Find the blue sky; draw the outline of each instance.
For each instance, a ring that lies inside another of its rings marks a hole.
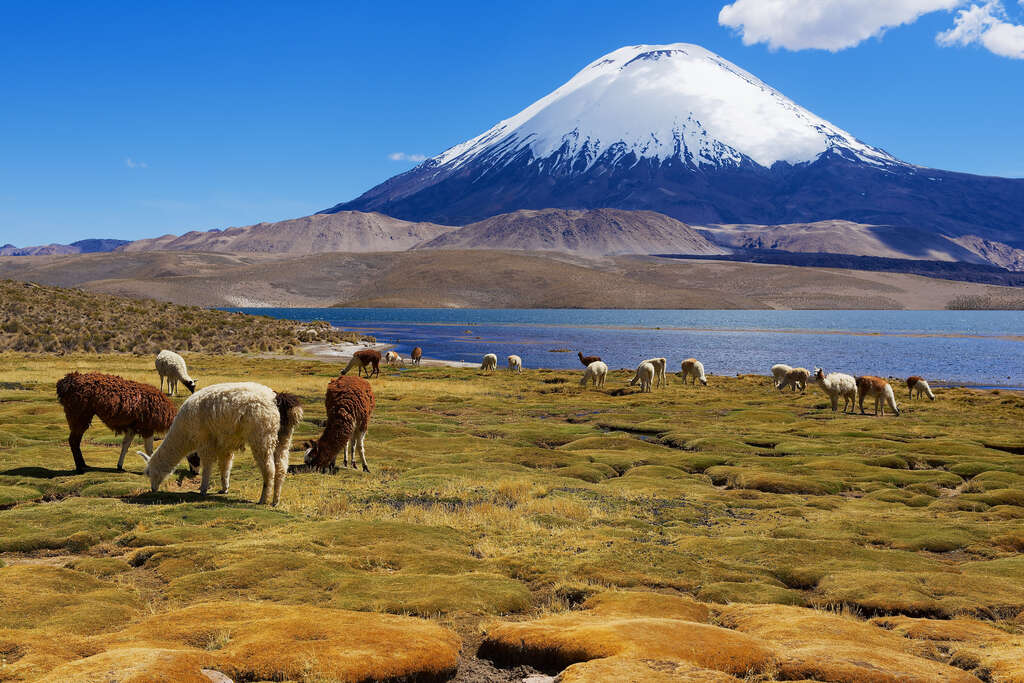
[[[1024,59],[1015,58],[1024,7],[1018,0],[966,3],[961,0],[878,0],[890,14],[894,4],[911,7],[898,17],[865,16],[861,8],[876,0],[826,0],[840,12],[823,23],[806,25],[759,15],[751,0],[735,1],[725,27],[718,21],[726,1],[572,2],[520,3],[260,3],[4,3],[0,17],[0,242],[24,245],[98,237],[138,238],[302,216],[351,198],[416,162],[389,157],[433,154],[473,136],[553,90],[598,56],[630,43],[696,42],[749,70],[802,105],[868,142],[912,163],[972,173],[1024,177]],[[898,24],[879,37],[862,38],[887,21]],[[785,0],[796,14],[808,0]]]

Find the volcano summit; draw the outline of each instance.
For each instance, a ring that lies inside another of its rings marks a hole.
[[[369,190],[356,199],[324,211],[377,211],[401,219],[459,225],[515,210],[552,208],[573,209],[606,208],[654,210],[689,223],[745,223],[776,224],[841,219],[876,225],[911,226],[951,237],[973,236],[1024,247],[1024,180],[993,178],[922,168],[902,161],[808,111],[746,71],[697,45],[681,44],[626,46],[591,63],[563,86],[485,132]]]

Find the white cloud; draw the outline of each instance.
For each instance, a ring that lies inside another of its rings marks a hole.
[[[404,161],[421,162],[428,158],[422,154],[410,154],[402,152],[396,152],[388,155],[388,159],[395,161]]]
[[[134,169],[138,168],[143,169],[148,168],[148,164],[144,162],[134,160],[127,156],[124,160],[124,165],[128,168]]]
[[[1007,13],[1001,2],[994,0],[981,5],[974,5],[958,12],[954,27],[937,35],[936,40],[942,46],[964,45],[979,43],[994,54],[1015,59],[1024,59],[1024,26],[1011,23],[1008,19]]]
[[[721,9],[718,23],[739,31],[746,46],[764,42],[773,48],[784,48],[789,50],[820,49],[834,52],[855,46],[870,38],[882,35],[886,29],[915,22],[921,15],[942,10],[951,10],[963,5],[966,0],[737,0]]]
[[[764,43],[774,49],[782,48],[790,50],[821,49],[834,52],[853,47],[870,38],[881,36],[887,29],[914,22],[923,15],[939,11],[951,11],[965,6],[970,0],[736,0],[722,8],[719,14],[719,23],[740,33],[745,45]],[[1024,60],[1024,26],[1011,22],[1002,0],[983,0],[982,4],[975,4],[958,12],[953,28],[938,34],[935,39],[942,46],[980,44],[996,55]],[[1024,0],[1017,1],[1024,8]]]

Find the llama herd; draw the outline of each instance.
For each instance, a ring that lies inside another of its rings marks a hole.
[[[125,455],[136,434],[144,439],[146,452],[136,451],[146,464],[145,471],[154,493],[182,459],[187,459],[193,472],[201,470],[200,494],[207,494],[214,465],[218,466],[221,482],[220,494],[228,492],[234,453],[248,445],[264,481],[259,504],[278,505],[289,463],[293,431],[304,415],[299,397],[251,381],[216,384],[197,390],[195,381],[188,374],[183,357],[166,349],[158,354],[155,365],[161,380],[160,389],[111,374],[70,372],[56,383],[57,394],[69,427],[69,444],[78,473],[88,469],[81,451],[81,439],[96,416],[111,430],[124,436],[117,468],[123,470]],[[364,440],[375,403],[372,387],[364,378],[343,376],[353,364],[328,384],[325,401],[327,417],[321,437],[307,444],[304,464],[316,470],[333,470],[338,453],[344,449],[343,465],[355,467],[357,450],[364,470],[369,471],[365,456]],[[192,393],[177,409],[162,391],[166,377],[170,395],[180,380]],[[377,363],[363,355],[360,370],[371,366],[379,373],[380,354],[375,351]],[[153,448],[155,433],[166,434],[158,448]]]
[[[55,389],[69,428],[69,444],[77,472],[87,470],[80,444],[94,417],[123,438],[117,468],[123,470],[125,456],[135,436],[143,437],[145,450],[136,452],[146,463],[145,472],[154,493],[182,459],[186,458],[193,473],[201,472],[200,492],[206,495],[215,464],[219,470],[222,494],[228,491],[234,453],[248,445],[264,480],[259,504],[278,504],[288,467],[293,431],[304,415],[299,397],[252,382],[219,383],[198,389],[181,356],[165,349],[156,356],[155,366],[160,379],[160,388],[107,374],[71,372],[58,381]],[[305,443],[304,465],[316,471],[333,471],[339,452],[344,467],[357,468],[357,453],[364,472],[370,472],[365,455],[365,438],[376,402],[372,388],[367,379],[380,374],[381,353],[374,349],[358,350],[340,374],[328,383],[325,397],[326,419],[319,439]],[[875,415],[884,414],[886,406],[895,415],[901,414],[891,385],[882,377],[847,375],[776,364],[770,370],[776,390],[804,391],[809,381],[817,384],[830,400],[833,413],[838,411],[839,398],[844,400],[843,412],[853,412],[857,406],[864,415],[864,399],[874,399]],[[667,358],[657,357],[640,362],[628,386],[639,386],[642,394],[667,386]],[[604,388],[609,368],[599,357],[577,354],[585,369],[579,385]],[[703,364],[693,357],[681,362],[680,371],[683,383],[709,385]],[[906,380],[910,399],[924,395],[934,401],[935,395],[924,378],[915,375]],[[168,397],[176,394],[179,381],[192,393],[177,410]],[[480,369],[487,371],[497,370],[497,354],[485,354]],[[508,372],[522,373],[523,363],[518,355],[508,355]],[[388,365],[405,364],[398,354],[389,350],[383,358]],[[423,349],[416,347],[411,356],[412,363],[419,366]],[[154,434],[166,434],[159,446],[154,450]],[[346,376],[355,366],[358,376]]]
[[[815,382],[829,398],[833,412],[838,412],[838,402],[841,397],[844,403],[843,412],[853,412],[859,407],[861,414],[865,414],[864,405],[865,398],[874,398],[874,415],[884,415],[886,405],[894,415],[900,415],[894,392],[889,382],[881,377],[867,375],[855,377],[844,373],[829,373],[827,376],[821,368],[815,368],[813,375],[803,367],[793,368],[784,364],[775,364],[770,370],[774,380],[774,385],[780,392],[789,386],[793,391],[799,389],[802,393],[809,381]],[[921,376],[911,376],[906,381],[909,399],[919,398],[923,394],[934,401],[935,396],[927,382]]]

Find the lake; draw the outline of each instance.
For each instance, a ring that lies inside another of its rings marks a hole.
[[[494,352],[503,366],[507,354],[521,355],[525,368],[581,368],[575,351],[602,357],[610,368],[633,368],[644,358],[663,356],[669,359],[670,370],[678,370],[680,361],[691,356],[701,360],[709,374],[767,373],[770,366],[777,363],[851,373],[902,377],[917,373],[940,385],[944,383],[1024,388],[1024,311],[812,311],[503,309],[238,308],[227,309],[299,321],[323,320],[341,328],[372,334],[405,356],[418,344],[429,358],[478,362],[484,353]]]

